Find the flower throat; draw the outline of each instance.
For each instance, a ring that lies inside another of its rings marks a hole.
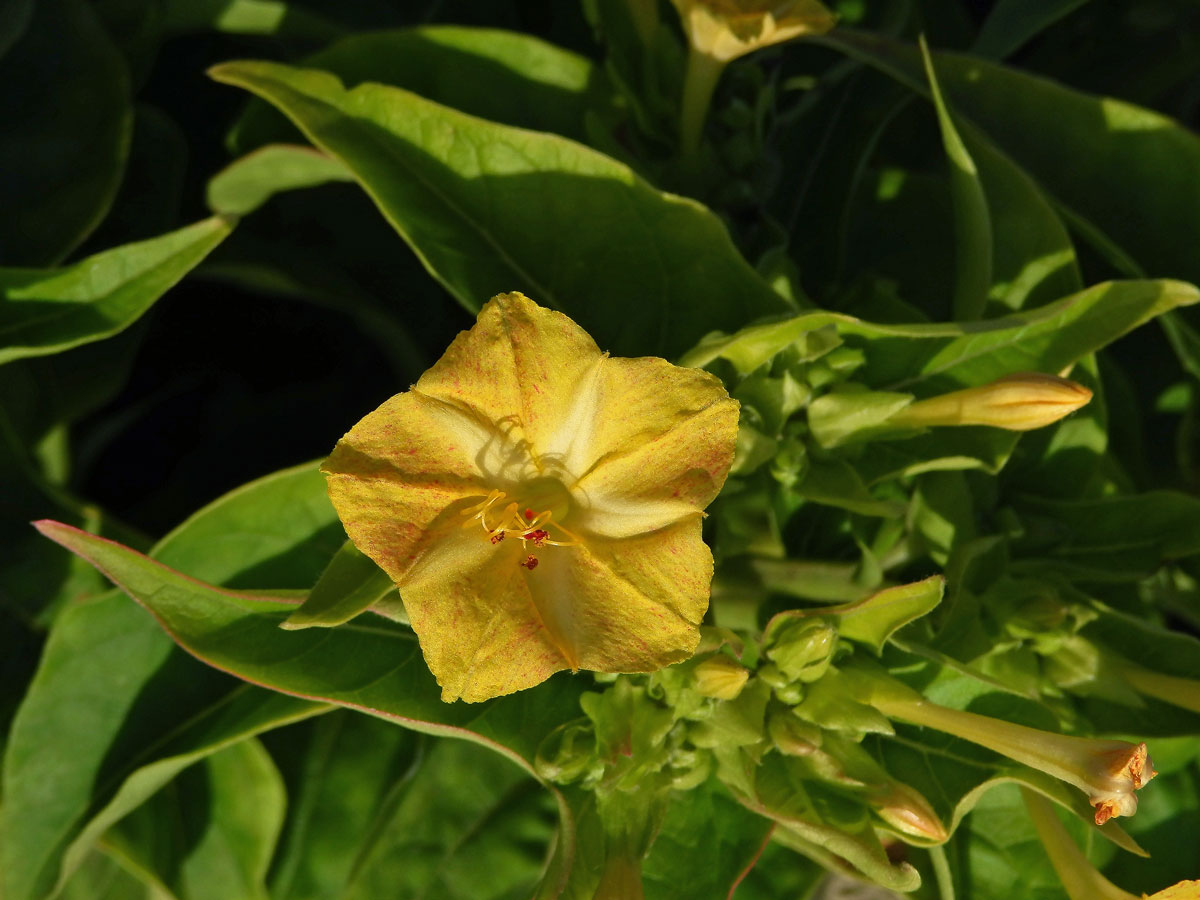
[[[521,502],[510,498],[510,494],[494,488],[483,501],[463,511],[463,515],[472,517],[462,526],[469,529],[477,519],[486,537],[495,546],[512,536],[519,540],[525,549],[531,544],[538,549],[550,546],[569,547],[579,544],[578,538],[561,524],[571,510],[572,500],[566,489],[557,478],[544,477],[522,484],[519,489]],[[529,554],[519,564],[530,571],[537,567],[539,560],[535,555]]]

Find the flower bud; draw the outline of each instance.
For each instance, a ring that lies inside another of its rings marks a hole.
[[[889,425],[924,427],[952,425],[981,425],[1020,431],[1036,429],[1053,423],[1075,411],[1090,401],[1093,393],[1081,384],[1059,377],[1040,373],[1016,373],[980,386],[952,392],[915,402],[896,413],[888,421]]]
[[[699,663],[693,671],[696,691],[704,696],[722,700],[733,700],[739,695],[749,676],[749,671],[729,657],[718,654]]]
[[[690,43],[697,51],[723,64],[752,51],[806,34],[821,34],[833,27],[837,18],[817,0],[672,0],[679,13]]]
[[[791,756],[809,756],[819,749],[822,742],[822,735],[819,727],[801,719],[789,711],[775,711],[768,718],[768,733],[774,745],[781,753]]]
[[[834,628],[821,619],[803,619],[789,623],[777,632],[766,654],[789,680],[811,683],[823,676],[829,668],[836,645],[837,634]]]
[[[908,785],[900,782],[890,782],[872,794],[870,801],[877,815],[898,832],[923,842],[943,843],[950,837],[944,825],[924,796]]]

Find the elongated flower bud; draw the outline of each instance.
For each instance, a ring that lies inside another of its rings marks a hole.
[[[1082,385],[1064,378],[1040,373],[1016,373],[980,386],[952,392],[913,403],[898,412],[887,421],[890,425],[923,427],[958,425],[981,425],[1020,431],[1035,429],[1054,423],[1090,402],[1093,393]]]
[[[890,826],[901,833],[922,842],[943,843],[950,837],[945,826],[924,796],[908,785],[900,782],[891,782],[871,796],[870,801],[877,814]]]

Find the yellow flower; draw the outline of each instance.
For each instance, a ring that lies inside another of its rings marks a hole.
[[[496,296],[411,390],[393,397],[349,430],[324,465],[330,496],[351,540],[387,572],[399,588],[426,661],[442,688],[442,700],[479,701],[534,686],[561,669],[625,672],[654,670],[690,656],[699,641],[698,625],[708,605],[713,557],[701,538],[702,509],[718,494],[732,461],[739,409],[714,376],[655,358],[609,358],[574,321],[515,293]]]
[[[888,424],[905,426],[982,425],[1020,431],[1036,429],[1053,423],[1082,407],[1090,401],[1092,393],[1088,388],[1070,380],[1047,374],[1028,372],[1009,375],[983,385],[952,392],[916,402],[902,409],[888,420]]]
[[[837,18],[817,0],[672,0],[679,13],[690,43],[698,52],[724,63],[765,46],[786,41],[805,34],[821,34],[833,27]]]

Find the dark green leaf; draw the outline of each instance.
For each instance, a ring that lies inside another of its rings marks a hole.
[[[104,846],[112,853],[130,862],[132,868],[156,875],[157,881],[182,900],[268,900],[265,878],[285,812],[286,798],[280,776],[262,745],[252,737],[205,756],[203,762],[186,769],[104,835]]]
[[[164,236],[103,252],[61,269],[44,270],[24,269],[0,269],[0,364],[25,357],[55,353],[110,336],[128,327],[230,233],[232,223],[220,217],[207,219]]]
[[[396,588],[389,576],[351,542],[347,541],[334,557],[303,603],[289,617],[281,626],[289,630],[315,626],[336,626],[348,621],[367,609],[396,594]],[[400,605],[397,596],[393,605]]]
[[[7,900],[41,897],[59,878],[63,853],[95,814],[108,805],[131,776],[141,772],[139,782],[146,785],[146,768],[168,752],[178,757],[214,744],[210,737],[257,731],[253,724],[278,720],[270,711],[314,709],[313,705],[254,690],[196,663],[174,647],[155,622],[115,591],[67,610],[55,624],[36,677],[17,714],[4,760],[3,817],[5,836],[0,874]],[[158,545],[155,554],[204,578],[259,587],[268,584],[307,588],[344,538],[314,464],[281,472],[233,492],[191,518]]]
[[[349,89],[367,81],[403,88],[428,99],[481,118],[534,130],[551,132],[582,141],[586,137],[585,114],[607,102],[606,88],[595,67],[587,59],[526,34],[502,30],[444,25],[433,25],[400,30],[354,34],[305,59],[303,65],[335,74]],[[295,128],[262,100],[254,99],[236,125],[230,141],[243,153],[270,142],[295,140]]]
[[[23,34],[0,59],[0,83],[21,86],[0,96],[0,119],[8,124],[0,138],[0,207],[7,210],[0,227],[0,265],[43,266],[59,261],[95,228],[111,204],[121,180],[128,151],[133,114],[124,62],[84,0],[38,0]]]
[[[396,88],[365,84],[347,92],[331,74],[268,63],[226,63],[211,72],[216,79],[252,90],[288,114],[320,148],[344,161],[430,270],[468,309],[477,310],[487,298],[502,290],[521,290],[541,303],[571,314],[608,350],[628,355],[651,352],[676,355],[714,328],[734,329],[757,316],[787,308],[737,253],[720,221],[696,202],[658,192],[623,165],[571,141],[475,119]]]
[[[314,186],[332,181],[350,181],[354,178],[341,162],[309,147],[283,144],[273,144],[261,148],[237,160],[211,179],[208,185],[207,200],[210,209],[222,215],[245,215],[255,210],[278,192]]]

